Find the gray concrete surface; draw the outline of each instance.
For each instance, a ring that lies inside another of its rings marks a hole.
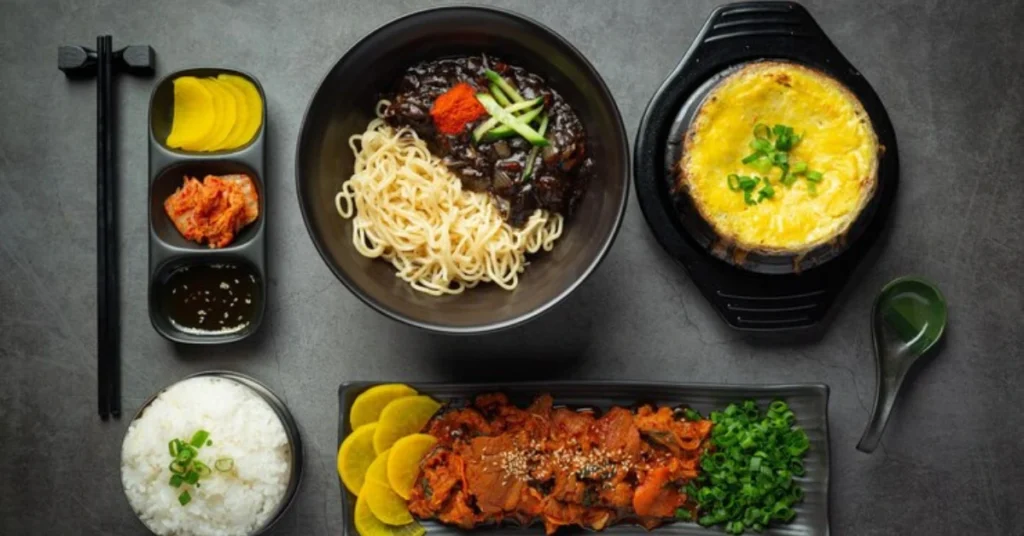
[[[890,243],[849,296],[824,338],[818,342],[769,346],[744,340],[723,326],[688,278],[659,249],[631,198],[623,228],[606,262],[567,302],[537,322],[504,334],[469,339],[434,336],[393,323],[372,311],[341,287],[317,255],[301,221],[294,190],[293,153],[302,113],[320,78],[344,51],[375,26],[433,2],[133,1],[0,1],[0,374],[0,534],[143,534],[119,489],[119,445],[127,421],[100,423],[95,410],[95,289],[94,84],[69,84],[55,66],[59,43],[93,43],[97,33],[113,32],[116,44],[149,43],[158,51],[159,75],[185,66],[226,65],[256,73],[269,93],[270,305],[263,332],[243,344],[214,348],[173,346],[152,330],[147,317],[146,108],[152,81],[124,78],[119,82],[124,407],[129,414],[156,389],[191,372],[214,368],[236,369],[262,379],[286,399],[302,428],[309,458],[300,495],[275,535],[338,535],[342,520],[334,466],[338,383],[348,380],[506,380],[524,378],[627,379],[718,382],[825,382],[832,387],[832,530],[839,535],[940,534],[1024,535],[1024,418],[1022,397],[1024,329],[1024,191],[1020,176],[1024,128],[1024,47],[1021,43],[1024,2],[809,2],[810,10],[838,46],[874,85],[891,114],[901,146],[902,182]],[[620,106],[631,137],[649,98],[696,34],[715,2],[591,1],[499,2],[548,24],[580,48],[604,75]],[[918,274],[937,280],[949,299],[951,324],[945,348],[905,394],[875,455],[854,451],[875,389],[867,315],[873,295],[887,280],[903,274]]]

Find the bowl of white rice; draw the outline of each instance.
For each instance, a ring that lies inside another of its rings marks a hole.
[[[123,441],[121,459],[121,476],[124,491],[130,505],[140,520],[152,533],[162,536],[248,536],[263,533],[282,516],[294,497],[301,479],[302,451],[297,425],[282,401],[264,385],[251,378],[234,372],[212,371],[190,376],[164,389],[143,405],[130,424]]]

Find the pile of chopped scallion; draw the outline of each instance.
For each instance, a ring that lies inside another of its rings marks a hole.
[[[534,163],[539,153],[540,148],[549,145],[545,135],[549,122],[548,114],[544,113],[545,100],[541,96],[527,100],[507,81],[496,72],[488,69],[485,74],[489,81],[488,92],[476,94],[477,99],[491,117],[473,130],[472,138],[477,144],[491,142],[518,134],[532,144],[533,148],[528,156],[522,179],[523,183],[528,181],[533,171]],[[532,127],[535,122],[537,127]]]
[[[169,453],[173,459],[169,467],[172,474],[168,484],[175,488],[180,488],[185,485],[199,487],[199,480],[204,477],[209,476],[212,472],[209,466],[198,459],[199,449],[205,446],[212,446],[208,431],[199,429],[188,442],[175,438],[168,443]],[[232,458],[220,458],[214,463],[214,467],[221,472],[229,472],[235,467]],[[179,494],[178,500],[183,507],[193,500],[187,488]]]
[[[742,159],[742,163],[753,168],[765,176],[729,174],[727,178],[728,187],[733,191],[742,192],[746,203],[750,205],[755,205],[766,199],[774,197],[775,191],[770,181],[769,174],[772,168],[777,167],[781,170],[780,183],[787,187],[792,186],[800,176],[808,181],[808,191],[812,196],[817,194],[817,184],[821,182],[823,174],[817,171],[809,170],[806,162],[790,162],[789,152],[798,144],[802,137],[795,134],[793,128],[782,124],[777,124],[771,128],[767,124],[759,123],[754,128],[754,139],[750,142],[751,154]],[[758,185],[764,185],[758,190]]]
[[[803,459],[810,445],[808,437],[803,430],[795,426],[795,416],[784,401],[775,401],[770,404],[766,413],[762,413],[754,401],[749,400],[739,404],[731,404],[723,411],[711,412],[710,419],[713,424],[709,447],[701,457],[701,475],[685,487],[685,493],[696,501],[700,515],[697,521],[702,526],[723,525],[728,534],[741,534],[748,529],[757,532],[763,531],[773,522],[789,522],[796,516],[794,506],[803,499],[803,490],[793,478],[804,475]],[[690,511],[681,509],[676,517],[689,519]]]

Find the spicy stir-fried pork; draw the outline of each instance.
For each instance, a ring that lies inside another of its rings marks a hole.
[[[526,409],[516,408],[501,394],[480,395],[471,408],[452,410],[434,417],[426,431],[438,439],[437,447],[424,459],[421,473],[408,504],[413,515],[467,528],[491,522],[513,521],[524,525],[540,519],[549,534],[567,524],[599,530],[621,520],[632,520],[650,529],[675,517],[677,509],[694,509],[681,488],[697,475],[700,455],[712,426],[709,420],[683,421],[669,407],[642,406],[634,412],[616,406],[598,418],[593,412],[553,407],[550,395],[541,395]]]

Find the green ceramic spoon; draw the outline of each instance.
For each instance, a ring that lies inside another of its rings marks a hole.
[[[877,447],[905,377],[919,359],[927,354],[941,338],[947,321],[947,307],[944,297],[934,284],[916,277],[902,277],[892,281],[884,287],[874,303],[872,325],[876,363],[876,396],[870,420],[857,446],[858,450],[869,453]]]

